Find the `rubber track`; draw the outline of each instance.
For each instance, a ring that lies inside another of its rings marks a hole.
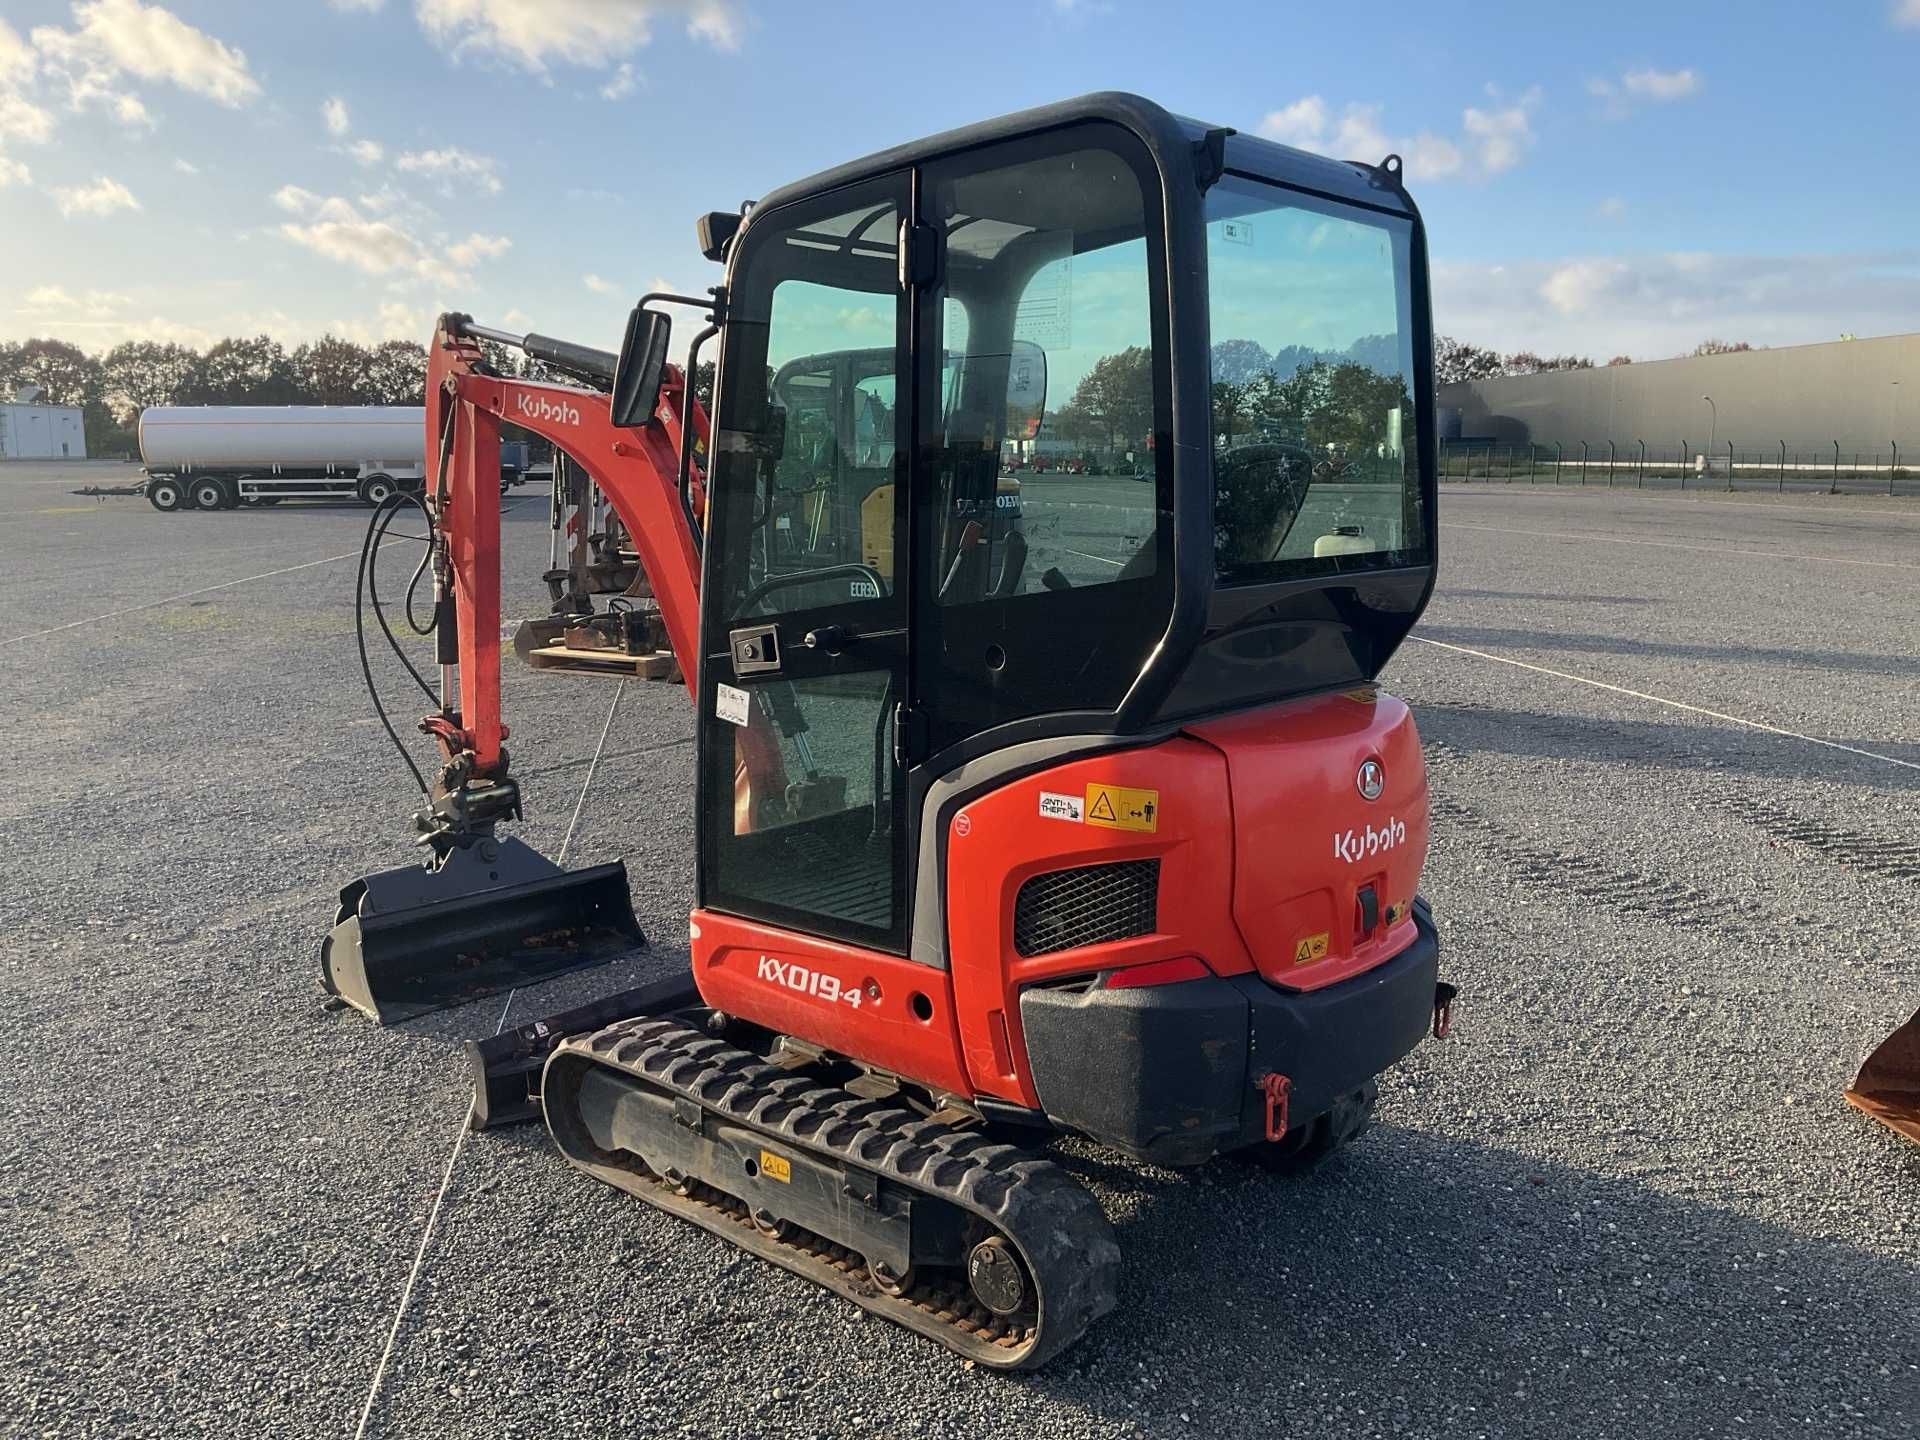
[[[548,1060],[542,1083],[548,1128],[570,1164],[844,1295],[866,1310],[927,1335],[977,1363],[1003,1369],[1033,1370],[1069,1346],[1116,1304],[1121,1253],[1106,1219],[1091,1195],[1051,1162],[970,1131],[937,1123],[887,1101],[869,1100],[781,1069],[678,1021],[641,1016],[562,1043]],[[696,1180],[681,1193],[648,1171],[636,1155],[599,1151],[577,1114],[555,1114],[555,1105],[571,1106],[581,1078],[594,1067],[611,1069],[655,1090],[684,1097],[736,1125],[761,1132],[779,1145],[808,1150],[979,1217],[1013,1241],[1027,1262],[1040,1298],[1036,1324],[1014,1331],[974,1304],[963,1278],[947,1290],[924,1284],[899,1297],[873,1286],[858,1255],[795,1227],[779,1240],[757,1229],[738,1198]]]

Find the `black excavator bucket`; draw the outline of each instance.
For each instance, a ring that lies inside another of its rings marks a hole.
[[[342,889],[336,923],[321,944],[321,980],[325,989],[385,1025],[604,962],[646,942],[633,913],[625,866],[620,862],[573,871],[564,870],[517,840],[488,838],[452,848],[436,868],[403,867],[359,878]]]

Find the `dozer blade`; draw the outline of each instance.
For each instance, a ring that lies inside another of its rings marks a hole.
[[[1867,1057],[1845,1097],[1849,1103],[1911,1141],[1920,1144],[1920,1011],[1915,1014]]]
[[[366,876],[343,888],[335,924],[321,945],[322,986],[382,1024],[390,1024],[609,960],[646,942],[633,913],[625,868],[621,862],[566,872],[516,839],[482,841],[453,849],[439,868],[405,867]]]

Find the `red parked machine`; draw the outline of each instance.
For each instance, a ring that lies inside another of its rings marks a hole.
[[[421,832],[427,863],[351,884],[322,956],[328,988],[384,1020],[560,971],[638,940],[620,866],[566,873],[495,830],[520,812],[500,711],[500,422],[541,433],[588,471],[630,533],[698,710],[698,875],[689,974],[476,1044],[478,1125],[540,1112],[569,1162],[987,1365],[1030,1369],[1067,1346],[1115,1302],[1120,1254],[1094,1198],[1034,1148],[1068,1131],[1161,1165],[1192,1166],[1229,1151],[1280,1167],[1311,1163],[1366,1127],[1380,1074],[1447,1022],[1435,927],[1417,892],[1430,818],[1421,752],[1409,710],[1373,683],[1428,601],[1436,567],[1434,429],[1425,236],[1397,161],[1343,164],[1176,117],[1137,97],[1104,93],[972,126],[857,161],[700,222],[701,248],[726,271],[708,299],[650,296],[634,310],[620,356],[443,317],[432,344],[427,499],[442,685]],[[1125,474],[1033,473],[1008,523],[1002,459],[1050,437],[1126,458]],[[667,355],[666,299],[709,312],[687,367],[718,340],[713,430]],[[514,343],[583,385],[538,384],[491,373],[480,342]],[[1336,478],[1314,476],[1328,445],[1355,459]]]

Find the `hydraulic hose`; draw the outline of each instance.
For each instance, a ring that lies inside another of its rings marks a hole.
[[[426,552],[408,588],[407,614],[409,627],[419,634],[431,633],[438,618],[423,630],[413,619],[411,605],[413,589],[433,552],[437,526],[430,509],[419,496],[402,490],[378,504],[368,526],[359,560],[355,594],[356,643],[363,679],[376,714],[393,745],[407,765],[423,795],[431,794],[427,780],[393,725],[380,696],[372,671],[366,640],[365,609],[370,602],[377,623],[390,648],[430,702],[440,703],[398,642],[379,599],[377,585],[377,555],[397,514],[409,503],[419,508],[426,522]]]

